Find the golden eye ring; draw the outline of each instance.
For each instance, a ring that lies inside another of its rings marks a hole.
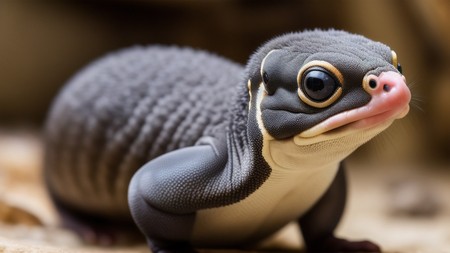
[[[398,61],[398,58],[396,52],[393,50],[391,50],[392,60],[392,65],[398,70],[400,74],[403,74],[402,67]]]
[[[297,77],[298,91],[298,95],[301,100],[305,103],[313,107],[318,108],[323,108],[327,107],[333,103],[341,96],[342,92],[342,85],[344,81],[343,75],[341,73],[338,69],[328,62],[324,61],[315,60],[310,62],[309,62],[302,67],[299,71]],[[319,68],[324,70],[330,74],[331,74],[333,79],[334,79],[338,82],[337,87],[332,94],[332,95],[327,98],[323,101],[319,101],[306,94],[303,90],[303,82],[305,77],[311,70],[315,70],[315,68]]]
[[[393,50],[391,50],[392,61],[392,65],[397,68],[398,64],[398,58],[396,52]]]

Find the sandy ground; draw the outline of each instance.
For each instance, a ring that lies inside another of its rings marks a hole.
[[[368,238],[379,243],[386,252],[411,253],[433,253],[450,252],[450,199],[447,195],[450,191],[450,172],[450,168],[428,170],[417,168],[395,166],[381,170],[366,168],[362,169],[361,163],[353,162],[349,164],[349,175],[350,189],[348,206],[343,220],[336,234],[347,238],[360,239]],[[72,232],[59,227],[58,217],[47,195],[41,179],[41,168],[42,154],[41,143],[35,134],[0,132],[0,252],[66,252],[70,253],[99,252],[127,252],[131,253],[150,252],[145,245],[104,248],[84,245],[82,241]],[[258,250],[280,252],[284,250],[299,252],[302,244],[295,225],[291,224],[272,238],[258,246]],[[232,250],[204,250],[203,252],[241,252]]]

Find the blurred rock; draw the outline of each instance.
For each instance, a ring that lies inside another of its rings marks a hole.
[[[388,203],[389,213],[394,216],[420,217],[429,218],[435,217],[441,210],[442,205],[437,195],[433,190],[431,186],[426,183],[411,179],[402,179],[391,183],[388,189],[389,198],[388,199]]]
[[[23,224],[32,226],[41,225],[42,225],[41,221],[35,216],[32,214],[24,210],[7,204],[8,203],[0,202],[0,222],[2,222],[8,224]]]
[[[56,225],[58,220],[54,210],[50,202],[42,180],[41,170],[43,153],[40,140],[38,136],[35,132],[23,130],[0,130],[0,221],[9,224],[38,225]]]

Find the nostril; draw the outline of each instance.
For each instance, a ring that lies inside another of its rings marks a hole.
[[[388,92],[392,89],[391,88],[388,84],[384,84],[383,86],[383,90],[387,92]]]
[[[370,79],[369,84],[370,88],[375,89],[377,87],[377,83],[375,79]]]

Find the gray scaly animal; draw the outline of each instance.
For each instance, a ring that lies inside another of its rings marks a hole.
[[[326,31],[315,30],[288,34],[272,39],[259,48],[250,58],[245,68],[235,63],[209,53],[185,48],[156,46],[131,48],[108,55],[86,67],[67,84],[54,102],[46,124],[46,152],[45,175],[49,190],[59,209],[66,216],[85,221],[88,227],[92,217],[127,222],[132,217],[153,251],[158,253],[195,252],[194,248],[237,247],[264,239],[292,221],[297,220],[303,234],[307,250],[311,252],[348,251],[380,251],[379,247],[369,241],[353,242],[335,237],[333,232],[339,221],[345,205],[346,185],[342,161],[357,148],[387,128],[396,119],[404,117],[409,111],[410,93],[395,54],[388,46],[348,32],[330,30]]]

